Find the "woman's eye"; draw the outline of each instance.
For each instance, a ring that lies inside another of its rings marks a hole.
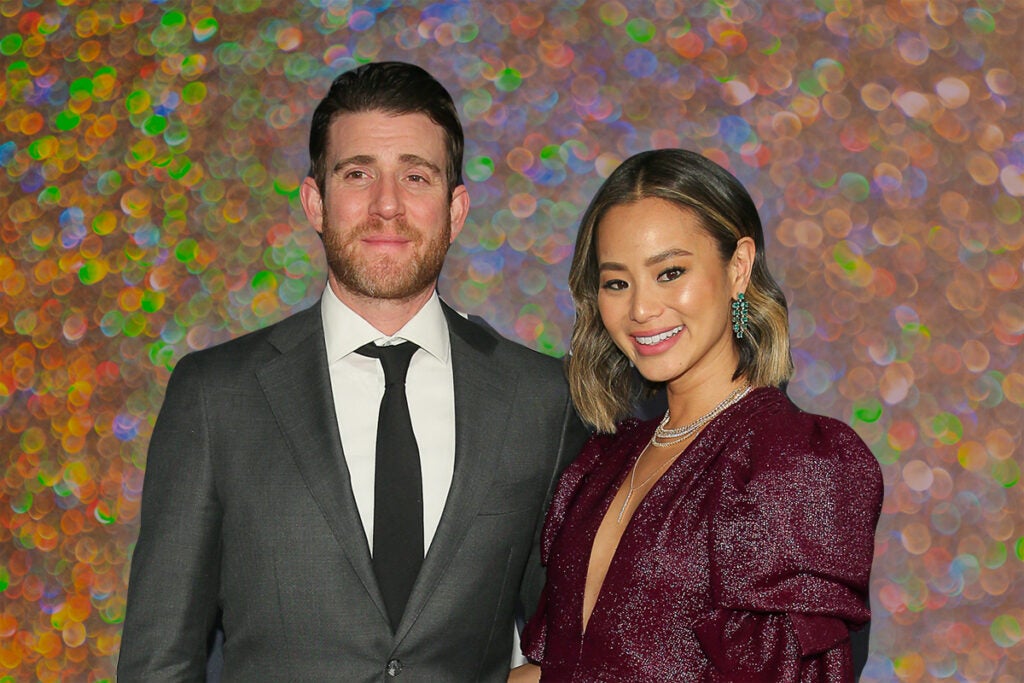
[[[627,284],[621,280],[608,280],[602,284],[602,288],[614,291],[618,291],[626,288]]]
[[[658,281],[671,281],[676,279],[683,275],[685,271],[683,268],[676,267],[672,267],[661,272],[658,277]]]

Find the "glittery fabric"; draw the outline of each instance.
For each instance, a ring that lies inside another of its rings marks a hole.
[[[779,390],[757,389],[712,421],[651,489],[624,532],[587,627],[582,634],[582,599],[591,546],[610,502],[654,430],[655,422],[626,421],[615,435],[595,435],[562,477],[548,514],[542,541],[549,579],[539,608],[523,636],[524,654],[543,665],[543,681],[853,681],[848,631],[869,621],[868,582],[883,491],[880,468],[869,450],[850,428],[836,420],[800,412]]]

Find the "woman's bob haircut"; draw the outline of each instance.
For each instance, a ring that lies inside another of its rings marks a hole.
[[[568,282],[578,315],[571,336],[568,376],[573,399],[582,418],[601,432],[614,432],[616,423],[630,415],[638,397],[653,393],[659,387],[640,378],[605,329],[598,308],[599,276],[596,249],[601,221],[611,208],[653,197],[667,201],[684,211],[692,213],[718,246],[724,268],[733,255],[739,238],[752,237],[756,252],[746,296],[749,307],[748,325],[742,339],[733,338],[740,358],[732,379],[743,377],[754,386],[782,386],[792,375],[787,308],[784,296],[767,268],[762,227],[755,205],[743,185],[725,169],[698,153],[679,149],[662,149],[638,153],[622,163],[604,182],[581,218]]]

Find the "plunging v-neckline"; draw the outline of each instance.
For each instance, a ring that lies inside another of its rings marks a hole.
[[[623,539],[629,531],[636,513],[661,480],[669,473],[680,459],[699,438],[702,429],[680,451],[670,458],[668,464],[658,466],[664,468],[659,475],[651,480],[646,486],[646,491],[638,496],[639,490],[633,492],[636,501],[632,509],[628,511],[628,517],[621,522],[614,519],[619,516],[615,511],[617,502],[621,507],[624,502],[618,500],[621,492],[623,499],[627,494],[624,485],[646,449],[651,446],[645,444],[630,461],[629,467],[620,473],[614,492],[610,497],[606,497],[603,511],[588,554],[587,566],[584,578],[580,609],[581,627],[581,638],[585,637],[590,621],[599,603],[611,569],[616,560]],[[621,530],[612,548],[599,585],[589,612],[586,611],[587,596],[595,549],[607,523],[613,529],[621,526]],[[648,443],[651,435],[647,436]]]

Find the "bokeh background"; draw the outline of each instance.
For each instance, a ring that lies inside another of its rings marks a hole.
[[[444,297],[527,345],[555,355],[564,353],[573,316],[565,281],[578,216],[601,181],[627,155],[653,147],[680,146],[700,151],[729,168],[751,189],[766,225],[769,260],[789,299],[797,371],[788,391],[800,406],[850,422],[871,447],[885,471],[886,497],[872,582],[873,624],[866,681],[1016,681],[1024,677],[1024,497],[1020,480],[1024,370],[1016,358],[1024,333],[1024,224],[1024,6],[1019,0],[787,1],[368,2],[233,0],[153,1],[0,0],[0,440],[0,681],[96,681],[113,679],[149,436],[170,370],[184,354],[264,326],[316,301],[326,278],[319,242],[298,207],[310,115],[333,75],[368,60],[401,59],[424,65],[452,91],[467,129],[466,177],[473,205],[469,223],[450,255],[441,286]]]

